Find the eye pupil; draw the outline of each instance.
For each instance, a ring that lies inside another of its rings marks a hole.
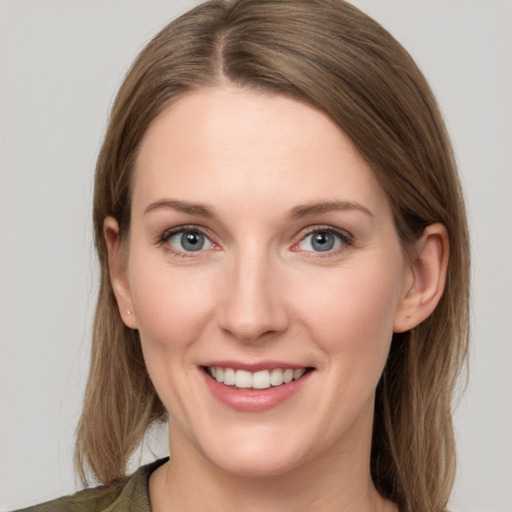
[[[319,251],[327,251],[333,248],[335,242],[335,238],[331,233],[323,231],[324,232],[318,232],[313,235],[311,243],[314,250]]]
[[[184,249],[188,251],[199,251],[203,247],[205,240],[205,236],[198,232],[190,231],[182,234],[181,239],[181,244]]]

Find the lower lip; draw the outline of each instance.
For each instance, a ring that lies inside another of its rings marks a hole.
[[[241,389],[234,386],[227,386],[218,382],[202,370],[207,385],[212,394],[221,402],[231,408],[243,412],[262,412],[276,407],[300,391],[307,382],[313,372],[309,371],[299,379],[286,384],[261,390],[249,389]]]

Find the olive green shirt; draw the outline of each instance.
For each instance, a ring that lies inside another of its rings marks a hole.
[[[125,480],[106,486],[85,489],[68,496],[17,511],[15,512],[151,512],[148,487],[150,474],[169,459],[161,459],[141,467]]]

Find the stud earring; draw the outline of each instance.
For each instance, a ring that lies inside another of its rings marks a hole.
[[[126,311],[127,315],[131,315],[131,314],[130,310],[128,310]]]

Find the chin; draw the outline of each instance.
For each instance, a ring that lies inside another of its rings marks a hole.
[[[217,436],[215,443],[208,442],[202,443],[201,452],[214,466],[230,474],[245,477],[261,478],[282,475],[294,470],[307,458],[304,449],[304,437],[296,433],[290,438],[290,430],[277,427],[259,427],[251,428],[247,427],[238,432],[232,430],[222,435]]]
[[[263,455],[260,453],[241,453],[235,454],[231,453],[229,459],[222,458],[221,460],[211,461],[220,469],[232,475],[249,478],[259,478],[274,477],[284,475],[296,469],[299,465],[296,454],[292,457],[287,457],[282,454],[275,454],[271,457]]]

